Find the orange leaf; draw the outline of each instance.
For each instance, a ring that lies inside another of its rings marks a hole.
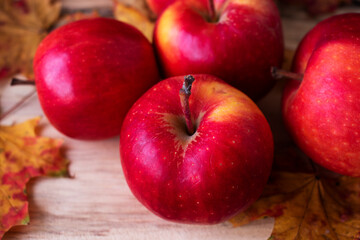
[[[58,18],[61,10],[61,3],[57,1],[47,0],[36,1],[32,0],[19,0],[15,1],[9,0],[2,0],[0,3],[0,79],[6,78],[20,72],[24,74],[28,79],[33,79],[33,74],[32,63],[37,47],[43,38],[46,36],[49,29]]]
[[[0,126],[0,218],[0,237],[14,225],[25,225],[29,222],[28,209],[28,204],[25,189],[26,184],[31,178],[43,175],[50,175],[63,176],[67,175],[67,167],[68,161],[61,157],[60,148],[63,142],[62,140],[42,137],[37,136],[35,132],[35,128],[38,124],[40,118],[35,118],[20,124],[11,126]]]
[[[151,43],[152,39],[155,23],[151,21],[149,16],[148,15],[143,13],[144,9],[142,12],[138,9],[134,7],[126,5],[115,0],[114,5],[114,15],[117,20],[127,23],[133,26],[142,32]]]
[[[236,226],[245,224],[257,219],[267,217],[275,217],[275,225],[270,239],[300,239],[308,240],[315,239],[359,239],[360,235],[360,178],[356,178],[341,176],[313,165],[314,172],[310,173],[275,171],[273,172],[261,198],[246,211],[234,217],[230,222]]]

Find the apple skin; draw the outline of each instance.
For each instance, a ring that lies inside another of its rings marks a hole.
[[[35,79],[37,91],[42,108],[52,125],[64,134],[70,137],[80,139],[101,139],[119,135],[123,119],[133,103],[148,89],[160,79],[153,49],[149,41],[137,30],[131,26],[115,20],[102,18],[94,19],[82,20],[68,24],[50,33],[42,42],[37,50],[34,62]]]
[[[177,0],[146,0],[147,3],[151,11],[157,16],[161,15],[162,12],[170,5]]]
[[[197,129],[191,137],[187,132],[186,124],[179,97],[179,91],[183,83],[183,76],[178,76],[161,81],[145,93],[133,106],[128,113],[124,121],[120,137],[120,151],[122,167],[128,184],[135,197],[152,212],[165,219],[185,223],[191,223],[214,224],[228,219],[237,213],[244,210],[249,206],[260,196],[269,176],[273,159],[273,137],[267,121],[254,102],[243,93],[211,75],[194,75],[195,79],[192,88],[189,103],[192,119]]]
[[[275,82],[270,73],[271,66],[280,66],[283,58],[283,39],[281,22],[277,7],[272,0],[260,0],[244,1],[230,0],[215,5],[218,18],[217,22],[211,22],[207,5],[201,4],[194,5],[187,1],[177,1],[168,7],[157,20],[154,35],[154,42],[162,73],[166,77],[195,73],[205,73],[217,76],[245,93],[254,100],[261,98],[272,88]]]
[[[208,0],[146,0],[147,3],[149,7],[156,16],[160,16],[163,11],[168,7],[175,2],[180,1],[186,1],[190,4],[194,6],[201,7],[205,8],[208,7]],[[221,6],[218,4],[221,4],[227,0],[214,0],[215,7],[219,8]]]
[[[341,174],[360,177],[360,106],[359,102],[360,96],[360,14],[344,14],[329,18],[321,22],[310,31],[301,42],[297,50],[293,64],[293,72],[304,74],[303,81],[290,80],[284,90],[282,108],[284,119],[289,131],[300,148],[313,160],[324,167]]]

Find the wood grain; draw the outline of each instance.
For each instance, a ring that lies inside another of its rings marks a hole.
[[[114,138],[102,141],[79,141],[65,137],[51,126],[42,111],[36,96],[34,96],[20,108],[3,120],[1,124],[10,124],[23,121],[39,115],[43,117],[39,131],[40,135],[65,139],[64,152],[71,162],[70,169],[73,178],[48,178],[44,177],[33,180],[28,184],[28,197],[30,204],[30,216],[31,220],[29,225],[14,227],[5,235],[4,239],[51,239],[155,239],[159,240],[166,239],[208,239],[268,239],[273,226],[273,219],[260,220],[246,226],[235,228],[226,223],[210,226],[176,224],[163,220],[152,214],[135,199],[127,186],[121,169],[119,153],[119,138]],[[319,19],[309,19],[306,14],[296,11],[283,11],[283,23],[286,48],[295,49],[298,43],[305,33],[314,26]],[[282,87],[281,81],[272,92],[260,102],[261,106],[268,118],[272,119],[275,129],[282,129],[279,105]],[[32,90],[32,86],[25,86],[9,87],[9,82],[0,82],[0,102],[1,112],[4,112],[16,103],[23,96]],[[68,9],[100,8],[111,8],[112,0],[64,0],[64,7]],[[279,135],[279,141],[286,141],[287,135]]]

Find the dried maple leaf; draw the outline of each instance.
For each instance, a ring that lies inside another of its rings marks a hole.
[[[354,178],[345,176],[341,176],[312,164],[314,171],[309,173],[304,172],[274,171],[273,172],[263,194],[258,201],[253,204],[248,210],[234,217],[230,222],[236,226],[245,224],[260,218],[269,217],[275,217],[275,225],[272,233],[270,239],[292,239],[302,239],[306,240],[317,239],[352,239],[360,239],[360,178]]]
[[[61,157],[60,150],[63,140],[55,139],[36,136],[35,129],[40,119],[39,117],[20,124],[11,126],[0,126],[0,240],[3,234],[15,225],[25,225],[29,222],[28,209],[28,204],[25,189],[26,184],[31,178],[43,175],[50,175],[63,176],[67,175],[67,167],[68,161]]]
[[[64,15],[55,23],[54,28],[58,28],[69,23],[84,19],[89,19],[93,18],[100,17],[100,15],[96,10],[92,10],[94,11],[86,13],[82,12],[76,12]]]
[[[142,32],[151,43],[153,35],[153,33],[155,24],[152,20],[151,22],[149,15],[145,14],[138,9],[128,5],[126,5],[122,3],[115,0],[114,3],[114,15],[117,20],[127,23],[133,26]]]
[[[58,1],[46,0],[1,0],[0,3],[0,79],[6,78],[12,76],[13,74],[21,72],[29,79],[33,79],[33,73],[32,64],[36,49],[40,42],[46,35],[49,29],[59,17],[61,7],[61,3]]]
[[[150,9],[146,1],[147,0],[135,0],[137,1],[131,0],[112,0],[113,2],[113,10],[115,13],[115,9],[118,3],[126,6],[130,6],[135,9],[143,15],[148,17],[149,19],[154,20],[156,19],[156,17],[152,11]]]

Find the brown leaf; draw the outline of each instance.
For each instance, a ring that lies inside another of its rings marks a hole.
[[[137,1],[131,0],[112,0],[113,2],[113,12],[115,13],[116,8],[118,4],[124,5],[126,6],[130,6],[135,9],[143,15],[154,21],[156,17],[150,9],[146,1],[147,0],[135,0]]]
[[[230,221],[236,226],[245,224],[260,218],[269,217],[275,217],[275,225],[270,239],[302,239],[306,240],[317,239],[358,239],[360,232],[360,178],[356,178],[341,176],[313,165],[315,170],[311,173],[276,171],[273,172],[261,198],[246,211],[238,215]]]
[[[60,148],[62,144],[63,140],[40,137],[35,134],[35,128],[41,118],[35,118],[20,124],[11,126],[0,126],[0,239],[12,226],[19,225],[25,225],[29,222],[27,197],[25,190],[26,184],[31,178],[43,175],[51,175],[62,176],[67,175],[67,168],[68,162],[60,155]]]
[[[100,17],[99,13],[95,10],[92,10],[94,11],[88,13],[80,12],[76,12],[68,14],[62,17],[58,20],[54,26],[54,28],[57,28],[72,22],[84,19],[88,19],[93,18]]]
[[[151,43],[154,29],[155,22],[151,21],[149,15],[145,14],[138,9],[132,6],[126,5],[120,2],[116,1],[114,1],[114,15],[117,20],[127,23],[133,26],[142,32]]]
[[[61,10],[61,3],[57,1],[47,0],[35,1],[37,0],[2,0],[0,3],[0,79],[6,78],[20,72],[24,74],[28,79],[33,79],[33,74],[32,63],[37,47],[41,41],[46,35],[48,30],[58,18]]]

